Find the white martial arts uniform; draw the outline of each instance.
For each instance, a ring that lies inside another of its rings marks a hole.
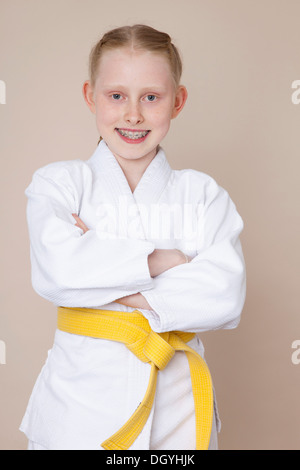
[[[228,194],[210,176],[195,170],[172,170],[161,147],[150,163],[133,193],[120,166],[104,141],[100,141],[91,159],[53,162],[37,170],[25,193],[28,198],[27,214],[29,231],[33,286],[37,293],[57,306],[93,308],[131,312],[135,309],[113,302],[118,298],[141,292],[153,309],[141,310],[155,332],[177,330],[197,333],[220,328],[233,328],[238,325],[245,298],[245,268],[239,236],[244,224]],[[101,449],[100,444],[122,426],[132,414],[142,399],[148,384],[150,365],[139,360],[121,343],[70,334],[57,330],[53,346],[35,385],[20,428],[34,444],[30,443],[28,448],[65,449]],[[131,449],[173,450],[195,449],[195,427],[194,406],[188,362],[185,353],[177,352],[164,370],[159,371],[154,405],[146,424]],[[148,255],[158,248],[165,249],[178,248],[193,258],[190,263],[180,265],[152,278],[148,266]],[[210,448],[217,448],[218,415],[215,407],[215,418]],[[85,233],[76,226],[72,213],[77,213],[90,230]],[[203,346],[197,334],[189,345],[203,356]]]

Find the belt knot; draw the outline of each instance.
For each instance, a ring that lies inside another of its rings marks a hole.
[[[149,362],[154,363],[159,370],[163,370],[167,365],[175,353],[174,347],[169,343],[172,333],[167,332],[165,333],[157,333],[150,329],[147,331],[143,328],[139,333],[139,338],[133,342],[127,343],[126,346],[137,358],[143,362]]]
[[[163,370],[167,365],[175,353],[175,350],[168,341],[170,336],[170,333],[157,333],[151,330],[147,337],[144,348],[144,353],[147,358],[156,365],[158,369]]]

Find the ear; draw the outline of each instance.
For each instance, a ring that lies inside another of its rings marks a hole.
[[[83,95],[86,102],[90,110],[95,114],[96,112],[96,110],[94,98],[94,92],[93,88],[92,88],[89,80],[88,80],[84,82],[82,90]]]
[[[173,119],[178,116],[179,112],[180,113],[184,106],[188,96],[187,88],[182,85],[180,85],[177,89],[175,97],[174,105],[171,117],[171,119]]]

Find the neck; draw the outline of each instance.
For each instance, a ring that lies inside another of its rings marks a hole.
[[[133,193],[143,175],[146,169],[149,165],[156,155],[158,149],[155,149],[154,151],[144,157],[136,159],[128,159],[115,155],[115,156],[127,180],[131,190]]]

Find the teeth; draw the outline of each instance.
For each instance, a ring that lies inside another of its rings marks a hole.
[[[121,135],[131,139],[136,140],[141,138],[147,135],[149,131],[138,132],[126,131],[119,129],[118,130],[118,131]]]

